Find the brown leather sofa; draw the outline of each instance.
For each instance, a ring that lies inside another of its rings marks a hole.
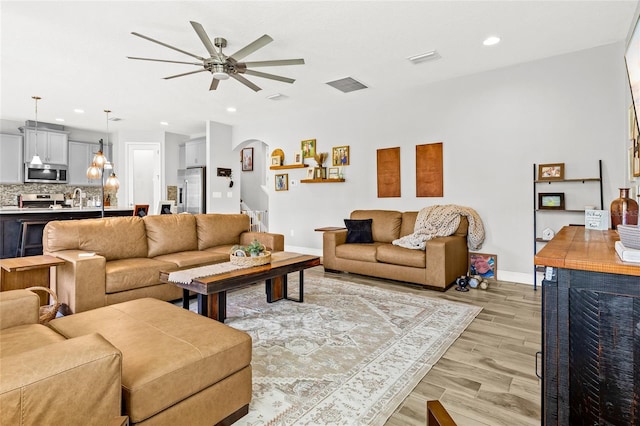
[[[27,290],[0,292],[0,425],[57,425],[122,424],[121,414],[128,416],[132,425],[177,425],[208,426],[221,423],[230,424],[247,413],[252,390],[251,357],[251,337],[246,333],[160,300],[149,298],[134,300],[55,319],[49,322],[49,327],[38,324],[39,296]]]
[[[373,243],[347,243],[347,230],[327,231],[323,233],[323,263],[325,270],[333,272],[341,271],[418,284],[428,288],[445,290],[461,275],[466,275],[468,268],[468,254],[467,241],[468,221],[466,217],[461,217],[460,225],[452,236],[440,237],[427,241],[425,250],[415,250],[393,245],[391,241],[413,233],[418,212],[405,212],[385,210],[354,210],[349,217],[356,220],[372,219],[371,227]]]
[[[67,304],[72,312],[80,312],[125,301],[148,297],[164,300],[175,300],[182,297],[182,290],[171,284],[160,282],[159,271],[171,271],[179,268],[200,266],[229,260],[229,250],[236,244],[247,245],[255,238],[272,251],[284,251],[284,236],[280,234],[249,232],[250,218],[243,214],[177,214],[171,215],[151,215],[141,218],[136,216],[62,221],[51,221],[45,226],[43,234],[43,253],[65,259],[66,263],[56,268],[56,291],[60,302]]]

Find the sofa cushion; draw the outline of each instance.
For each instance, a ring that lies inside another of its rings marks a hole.
[[[123,395],[126,411],[134,424],[142,421],[249,366],[251,361],[251,339],[249,335],[218,322],[156,299],[144,298],[92,310],[53,320],[49,326],[68,338],[98,332],[122,352],[122,379]]]
[[[148,257],[154,257],[170,253],[198,250],[198,244],[196,228],[196,221],[194,216],[189,214],[171,214],[169,215],[152,215],[146,216],[142,219],[146,228],[148,247]]]
[[[345,226],[347,227],[347,233],[346,242],[347,244],[358,243],[373,243],[372,230],[371,228],[372,224],[372,219],[363,219],[359,220],[351,219],[344,219]]]
[[[130,216],[106,218],[59,221],[51,221],[45,227],[43,235],[43,252],[52,252],[64,250],[83,250],[93,252],[104,257],[108,260],[147,256],[147,237],[145,231],[145,226],[141,218]]]
[[[106,263],[105,270],[106,274],[105,289],[106,294],[119,292],[160,284],[159,275],[160,271],[169,271],[177,269],[176,264],[148,258],[136,258],[115,260]]]
[[[198,246],[198,250],[202,250],[223,245],[235,245],[240,243],[240,234],[249,231],[250,227],[250,219],[248,215],[242,214],[195,214],[197,230]]]
[[[376,250],[380,243],[374,243],[372,244],[341,244],[336,247],[336,257],[344,259],[376,263]]]
[[[351,213],[350,218],[353,219],[372,219],[372,228],[373,240],[376,242],[390,243],[394,240],[399,238],[400,230],[402,222],[402,213],[398,211],[380,210],[356,210]]]
[[[9,328],[0,331],[0,359],[12,355],[19,354],[54,343],[65,340],[63,336],[48,328],[47,326],[39,324],[29,324]]]
[[[376,258],[379,262],[411,267],[426,268],[426,256],[425,251],[405,248],[389,244],[383,244],[378,246],[376,253]]]
[[[204,251],[187,251],[185,252],[178,252],[155,257],[154,259],[157,260],[174,263],[178,267],[187,267],[198,266],[215,263],[222,261],[229,261],[228,251],[226,255],[222,255],[219,253]]]

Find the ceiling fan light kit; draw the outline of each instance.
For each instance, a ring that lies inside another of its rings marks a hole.
[[[165,77],[164,79],[171,79],[207,71],[213,75],[209,90],[216,90],[220,80],[225,80],[233,78],[256,92],[262,89],[240,74],[244,74],[293,84],[294,79],[267,73],[252,70],[251,68],[262,67],[297,65],[304,65],[304,59],[292,59],[244,62],[239,62],[244,58],[273,41],[271,37],[265,34],[228,57],[221,50],[227,46],[227,40],[221,37],[215,37],[213,43],[200,23],[191,20],[191,25],[205,47],[209,55],[208,58],[191,53],[141,34],[135,32],[131,34],[195,58],[201,62],[190,62],[137,57],[128,57],[129,59],[195,65],[203,68],[198,70]]]

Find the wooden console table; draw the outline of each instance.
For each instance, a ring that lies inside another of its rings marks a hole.
[[[608,230],[603,231],[589,230],[579,226],[566,226],[535,256],[535,265],[546,266],[542,289],[542,338],[543,375],[542,422],[546,425],[593,424],[634,424],[640,417],[640,406],[636,403],[640,398],[640,366],[637,362],[640,357],[640,329],[636,326],[640,321],[640,263],[623,262],[616,254],[614,244],[619,239],[616,231]]]
[[[64,260],[52,256],[44,255],[32,256],[14,258],[0,259],[0,291],[5,291],[19,289],[23,289],[34,286],[50,287],[50,268],[65,263]],[[48,294],[43,293],[39,295],[41,305],[47,305],[49,296]]]

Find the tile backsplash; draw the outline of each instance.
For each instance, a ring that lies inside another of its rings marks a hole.
[[[18,206],[18,196],[21,194],[52,194],[57,193],[68,194],[72,194],[74,189],[80,187],[87,195],[88,200],[94,198],[99,199],[101,195],[101,191],[99,186],[76,186],[61,184],[26,183],[24,184],[0,184],[0,206]],[[117,196],[117,191],[105,190],[105,197],[110,194],[111,205],[114,206],[118,205]]]

